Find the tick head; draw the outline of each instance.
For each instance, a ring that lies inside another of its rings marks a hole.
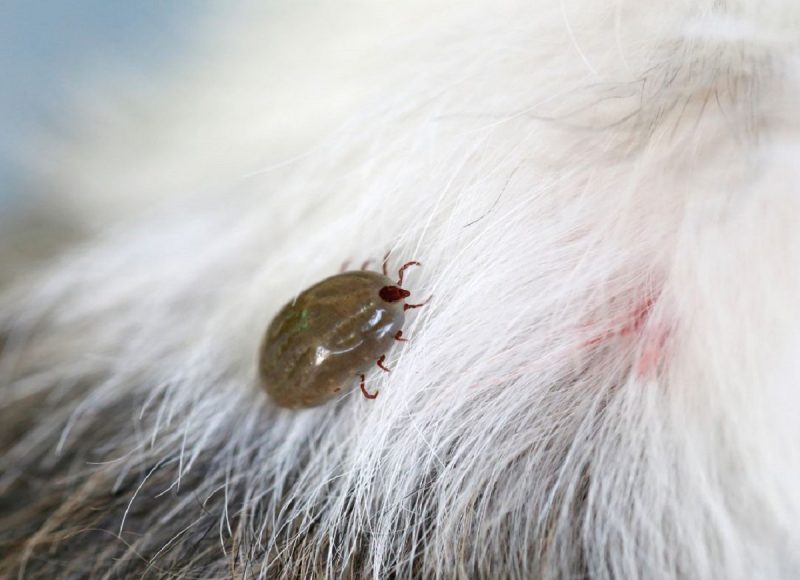
[[[397,302],[411,295],[411,293],[397,285],[383,286],[379,291],[379,295],[385,302],[393,303]]]

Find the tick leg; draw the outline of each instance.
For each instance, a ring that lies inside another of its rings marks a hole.
[[[416,261],[411,261],[406,263],[399,269],[398,274],[399,278],[397,284],[398,286],[402,286],[403,279],[404,275],[404,271],[408,268],[415,265],[421,266],[421,263]]]
[[[369,265],[372,261],[371,259],[366,259],[362,264],[360,269],[363,271],[364,270],[366,270]]]
[[[381,355],[381,357],[376,361],[377,363],[378,368],[379,367],[386,372],[392,372],[386,367],[385,367],[383,363],[385,360],[386,355]]]
[[[406,338],[402,338],[403,333],[402,330],[398,330],[398,332],[394,335],[394,339],[398,341],[408,341],[408,339]]]
[[[369,393],[366,388],[365,383],[365,375],[360,373],[360,388],[363,395],[366,399],[373,400],[377,398],[379,391],[375,391],[374,393]]]
[[[346,271],[349,265],[350,261],[349,259],[343,262],[340,268],[339,273],[342,273]]]
[[[391,250],[389,250],[385,255],[382,262],[382,271],[384,276],[388,276],[388,272],[387,267],[388,259],[391,252]]]
[[[421,303],[417,304],[404,304],[404,311],[421,307],[426,305],[432,298],[432,296],[431,295],[428,299]]]

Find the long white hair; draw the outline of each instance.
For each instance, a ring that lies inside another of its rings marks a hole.
[[[0,449],[0,572],[27,578],[144,576],[302,578],[796,578],[800,573],[800,343],[800,60],[800,4],[790,1],[535,1],[393,6],[383,15],[372,4],[294,8],[283,19],[245,8],[202,30],[194,58],[139,94],[108,119],[90,107],[78,114],[82,125],[111,127],[70,144],[42,143],[63,203],[102,231],[7,290],[0,304]],[[273,314],[294,295],[349,262],[379,261],[388,250],[391,269],[412,258],[424,266],[409,272],[407,287],[428,306],[408,313],[404,342],[387,353],[390,372],[367,374],[375,401],[362,398],[356,381],[333,403],[300,412],[276,408],[256,380],[257,347]],[[90,85],[114,102],[117,87]],[[168,195],[157,211],[142,202]]]

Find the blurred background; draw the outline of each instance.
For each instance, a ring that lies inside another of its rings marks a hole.
[[[417,46],[414,36],[436,13],[434,1],[388,4],[357,0],[291,0],[211,2],[202,0],[111,2],[99,0],[52,1],[8,0],[0,3],[0,62],[4,81],[0,87],[0,287],[78,243],[118,224],[156,211],[165,204],[199,203],[207,196],[225,197],[251,178],[302,157],[368,107],[374,95],[385,94],[385,79],[397,77],[396,62],[408,63]],[[413,66],[404,64],[410,79],[417,73]]]
[[[209,4],[201,0],[110,2],[103,0],[56,1],[6,0],[0,4],[0,68],[3,80],[0,86],[0,285],[4,285],[34,264],[82,237],[84,225],[74,212],[66,211],[71,185],[67,180],[59,192],[59,174],[69,170],[67,156],[70,151],[80,154],[81,144],[102,130],[102,120],[119,115],[125,101],[111,95],[108,87],[116,78],[128,86],[138,85],[130,94],[140,98],[165,70],[187,60],[189,51],[198,41],[196,32],[211,14]],[[80,118],[92,118],[93,127],[80,126]]]

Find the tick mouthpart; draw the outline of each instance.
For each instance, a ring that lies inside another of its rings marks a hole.
[[[410,296],[410,292],[398,286],[392,285],[382,287],[379,292],[381,299],[387,302],[392,303],[396,302]]]

